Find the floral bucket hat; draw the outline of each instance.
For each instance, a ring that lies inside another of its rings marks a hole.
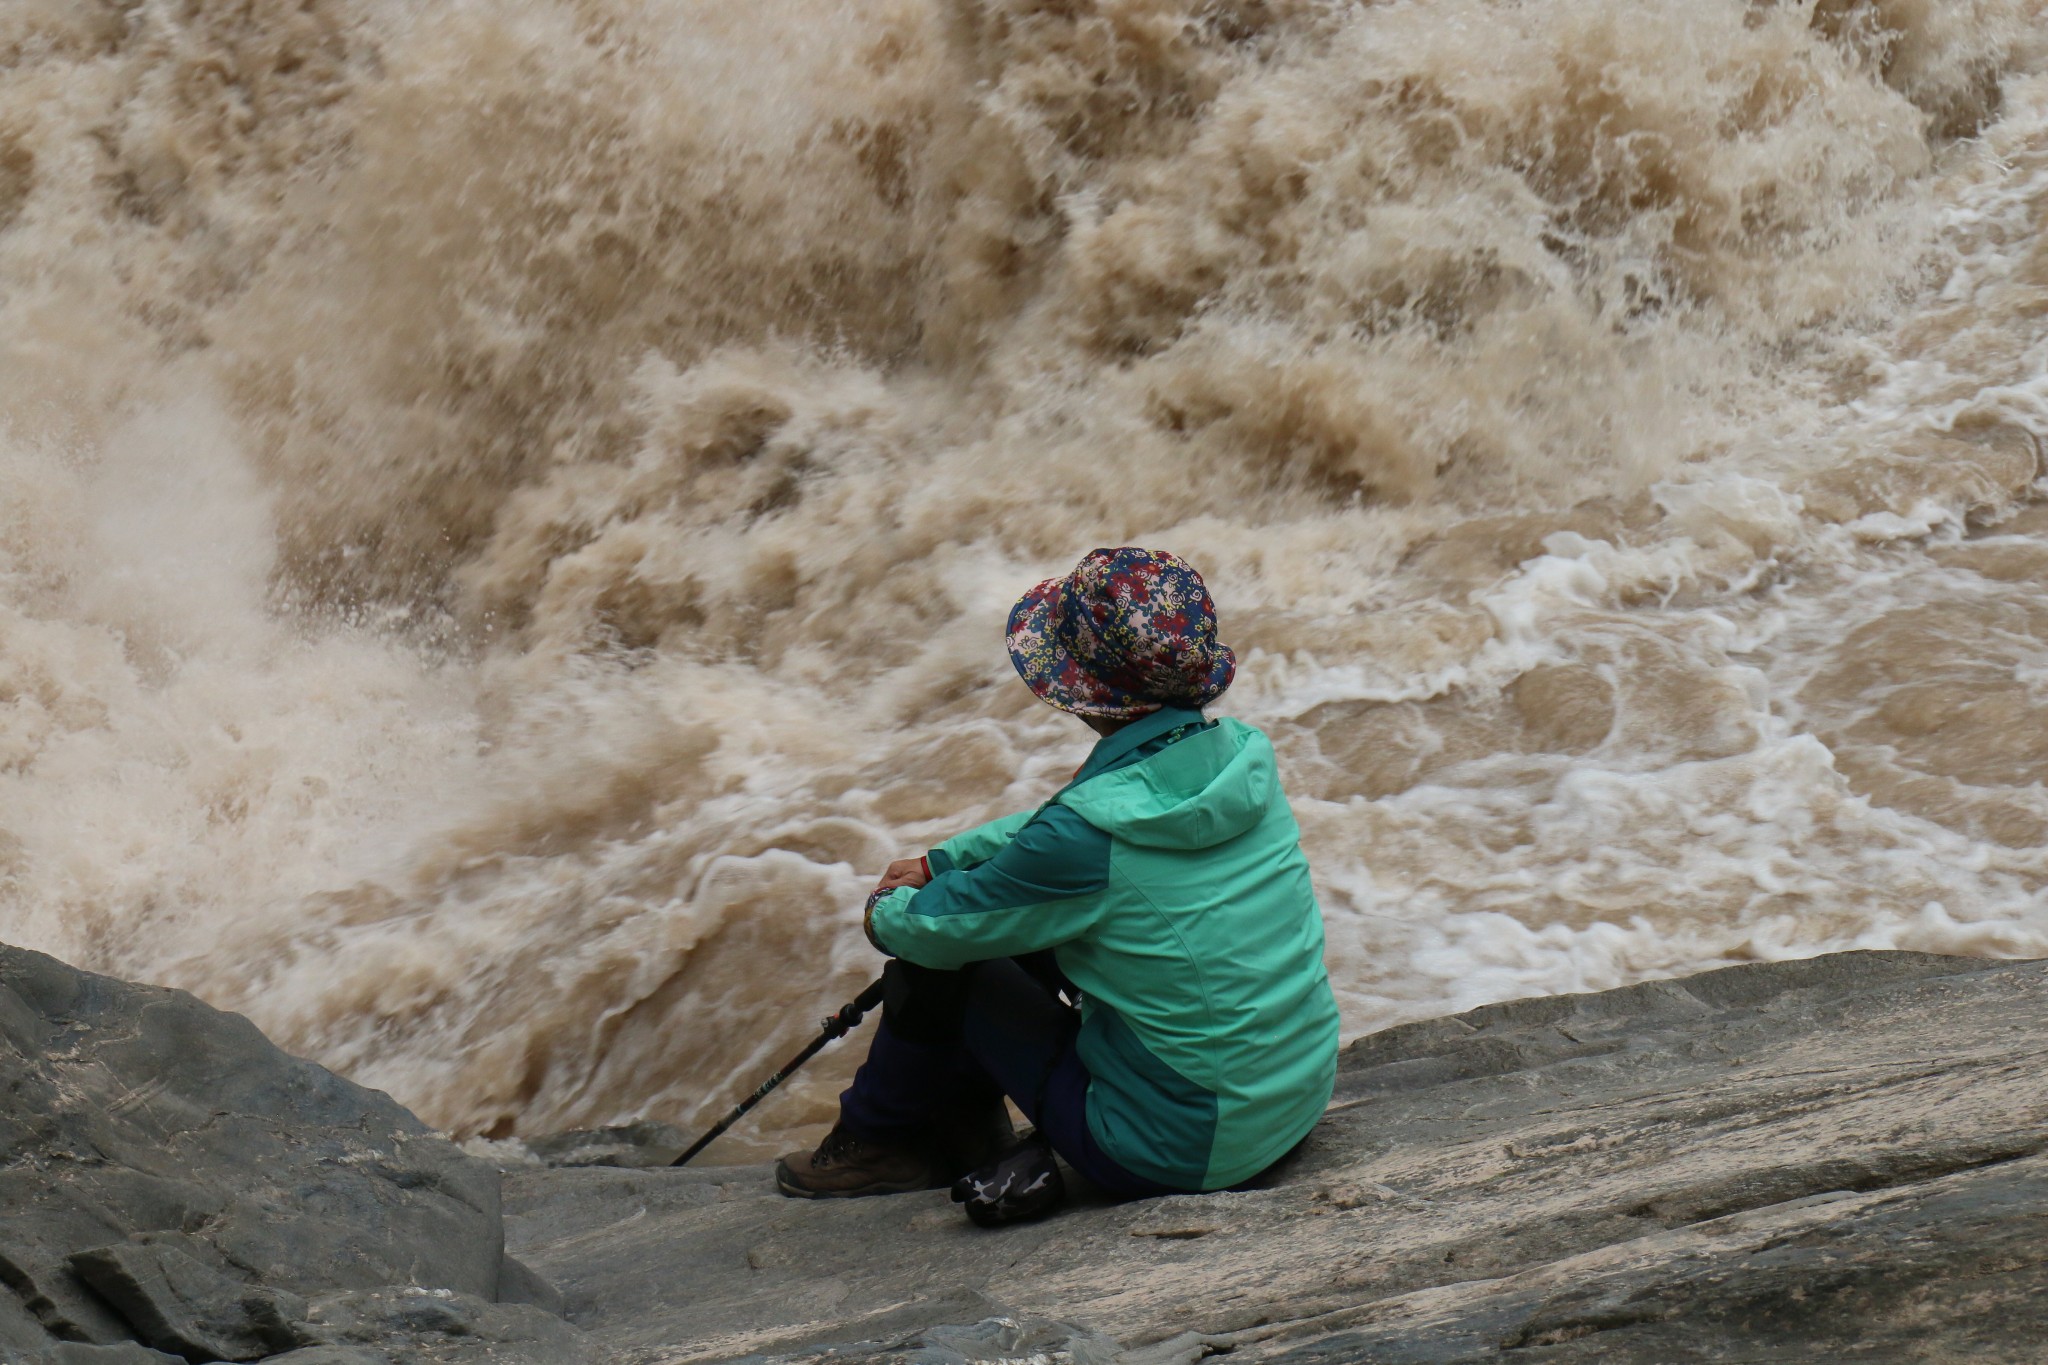
[[[1143,716],[1167,705],[1202,708],[1226,690],[1235,676],[1235,654],[1218,642],[1214,604],[1198,572],[1171,553],[1124,547],[1092,550],[1067,577],[1045,581],[1025,594],[1009,614],[1007,644],[1015,668],[1037,697],[1062,710],[1109,720]]]

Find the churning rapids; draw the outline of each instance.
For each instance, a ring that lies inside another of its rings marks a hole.
[[[1029,698],[999,646],[1006,605],[1094,545],[1139,542],[1183,552],[1208,575],[1243,669],[1224,706],[1274,734],[1320,883],[1333,975],[1351,1032],[1494,1000],[1850,947],[2048,955],[2048,508],[2036,483],[2048,408],[2048,17],[2038,0],[13,0],[0,7],[0,937],[103,971],[183,986],[460,1135],[498,1137],[647,1116],[689,1125],[728,1105],[875,966],[854,913],[883,862],[1050,792],[1092,738]],[[783,1128],[822,1121],[852,1059],[845,1048],[760,1115]],[[732,1157],[791,1136],[753,1128]]]

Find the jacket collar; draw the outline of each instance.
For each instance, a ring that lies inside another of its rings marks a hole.
[[[1202,722],[1203,716],[1199,710],[1169,706],[1137,720],[1097,742],[1086,761],[1068,785],[1078,783],[1110,769],[1133,750],[1178,726]]]

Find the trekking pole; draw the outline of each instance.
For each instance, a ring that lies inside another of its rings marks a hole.
[[[852,1001],[821,1022],[821,1033],[717,1124],[702,1136],[672,1163],[672,1167],[684,1166],[830,1042],[844,1036],[861,1023],[866,1013],[882,1002],[885,984],[879,977]]]

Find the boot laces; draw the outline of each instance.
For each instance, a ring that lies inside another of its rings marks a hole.
[[[835,1126],[827,1135],[814,1152],[811,1161],[814,1168],[825,1168],[839,1163],[856,1161],[864,1144],[854,1135],[843,1128]]]

